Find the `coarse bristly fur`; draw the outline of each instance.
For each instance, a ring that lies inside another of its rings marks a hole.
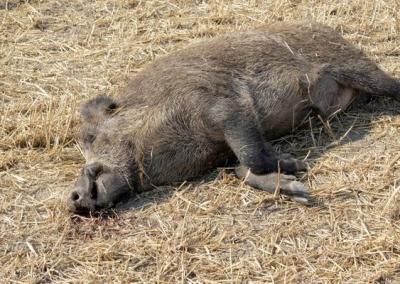
[[[273,192],[277,189],[301,203],[310,204],[310,198],[306,188],[291,175],[305,169],[305,164],[285,154],[277,154],[266,141],[291,132],[310,115],[317,114],[325,118],[344,109],[358,96],[365,94],[400,98],[400,82],[384,72],[358,49],[343,39],[339,33],[324,25],[303,23],[281,23],[252,30],[230,34],[196,44],[156,60],[134,77],[123,91],[114,99],[102,95],[91,100],[82,106],[82,142],[86,160],[86,164],[70,198],[71,209],[76,212],[91,211],[106,207],[111,207],[131,193],[145,190],[154,186],[192,179],[236,157],[241,163],[235,172],[251,186]]]

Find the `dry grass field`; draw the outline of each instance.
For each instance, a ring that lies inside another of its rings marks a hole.
[[[122,86],[149,61],[201,39],[277,21],[305,20],[326,23],[338,29],[348,40],[361,47],[388,72],[400,78],[400,3],[396,0],[287,0],[247,1],[75,0],[0,0],[0,283],[325,283],[400,283],[400,128],[399,103],[384,99],[353,107],[324,125],[314,118],[297,132],[274,142],[276,148],[309,160],[311,170],[301,178],[309,187],[313,195],[321,200],[321,205],[309,208],[245,186],[227,171],[221,169],[195,183],[186,183],[177,188],[160,188],[144,194],[131,202],[129,210],[119,210],[114,217],[92,218],[71,218],[65,202],[80,168],[84,161],[74,139],[79,121],[77,110],[84,100],[102,94],[115,95]]]

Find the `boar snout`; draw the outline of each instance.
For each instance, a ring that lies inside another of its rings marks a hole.
[[[68,202],[70,211],[79,214],[86,214],[93,213],[102,209],[107,209],[113,207],[117,203],[127,198],[132,190],[128,183],[128,179],[117,169],[113,169],[105,166],[100,163],[95,162],[84,167],[75,184],[75,188],[70,195]]]

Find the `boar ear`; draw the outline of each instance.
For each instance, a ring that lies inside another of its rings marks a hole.
[[[98,96],[84,103],[80,110],[80,113],[83,119],[87,121],[92,122],[101,119],[115,111],[116,108],[118,107],[116,102],[111,98],[107,96]]]

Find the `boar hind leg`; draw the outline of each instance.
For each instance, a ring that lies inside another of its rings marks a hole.
[[[247,184],[257,189],[264,190],[270,193],[280,192],[279,193],[287,196],[291,199],[300,203],[307,205],[311,205],[314,203],[312,199],[309,195],[308,190],[301,182],[297,181],[294,176],[275,173],[266,174],[261,176],[253,174],[249,169],[243,166],[240,166],[235,169],[235,171],[238,177],[244,179],[245,184]]]

